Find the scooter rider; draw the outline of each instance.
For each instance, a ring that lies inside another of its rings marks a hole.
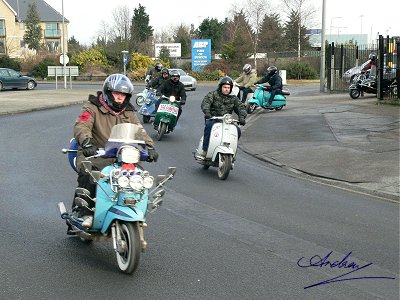
[[[205,125],[204,130],[202,152],[195,155],[202,160],[206,157],[210,139],[211,129],[216,120],[210,120],[211,117],[216,116],[222,116],[225,114],[232,114],[233,110],[238,116],[240,125],[244,126],[246,123],[245,119],[247,115],[245,106],[236,95],[230,95],[233,85],[233,79],[227,76],[221,78],[219,81],[217,90],[209,92],[204,98],[201,105],[201,108],[204,114],[205,120]],[[238,139],[241,132],[238,126]]]
[[[139,135],[140,139],[145,141],[148,147],[149,161],[157,161],[158,155],[154,148],[154,143],[150,136],[148,135],[137,117],[133,105],[129,102],[134,90],[130,80],[125,76],[121,74],[112,74],[105,79],[103,86],[102,91],[98,91],[96,96],[90,94],[88,100],[83,106],[74,126],[74,137],[79,145],[76,162],[78,173],[78,186],[87,189],[91,194],[91,198],[95,197],[96,191],[96,185],[90,182],[90,176],[83,171],[82,165],[82,161],[88,160],[92,162],[92,166],[93,170],[101,170],[106,166],[114,162],[116,158],[105,158],[101,157],[87,158],[96,154],[98,149],[104,147],[110,135],[112,127],[116,124],[125,123],[131,123],[136,124],[140,127]],[[90,211],[86,209],[82,209],[81,214],[84,218],[83,226],[88,228],[91,227],[93,218]],[[89,199],[84,199],[88,202],[90,208],[95,204]]]
[[[150,85],[151,80],[158,78],[163,67],[161,63],[157,62],[154,66],[155,67],[147,71],[145,79],[146,84]]]
[[[184,85],[180,80],[180,75],[178,71],[174,70],[170,72],[169,76],[170,76],[169,80],[164,81],[162,85],[158,87],[157,91],[157,95],[161,96],[162,95],[167,96],[165,97],[175,96],[176,101],[180,101],[178,115],[176,121],[177,123],[182,111],[182,106],[185,105],[187,96],[186,97],[186,93]],[[157,102],[156,105],[156,109],[157,111],[158,107],[162,101],[162,98],[160,97]]]
[[[243,104],[247,99],[247,95],[250,93],[253,93],[255,90],[254,84],[257,80],[256,70],[252,69],[252,66],[249,64],[245,64],[243,68],[243,73],[233,81],[239,84],[239,88],[242,92],[242,100]],[[240,90],[237,96],[240,97]]]
[[[266,90],[270,92],[270,97],[267,104],[268,106],[271,105],[274,98],[276,94],[282,94],[283,85],[282,83],[282,79],[278,72],[278,70],[276,66],[269,66],[267,70],[267,74],[263,78],[256,82],[254,83],[257,84],[263,84],[263,86],[266,86]],[[264,85],[264,83],[268,83],[270,85],[268,86]]]
[[[163,68],[160,76],[150,81],[150,87],[156,89],[162,85],[163,83],[169,79],[169,70],[167,68]]]

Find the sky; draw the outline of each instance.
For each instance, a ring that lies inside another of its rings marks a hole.
[[[44,0],[62,14],[62,6],[64,6],[64,17],[69,20],[69,37],[73,36],[82,44],[89,44],[95,40],[102,21],[108,24],[112,25],[112,11],[116,8],[126,6],[131,9],[131,12],[141,4],[145,9],[150,18],[149,24],[153,27],[156,32],[168,30],[172,26],[187,25],[194,24],[196,28],[204,18],[215,18],[221,21],[230,16],[229,12],[236,7],[243,7],[248,0],[204,0],[200,1],[186,0],[173,0],[169,2],[157,0]],[[375,39],[378,33],[384,35],[395,35],[400,36],[400,23],[398,19],[398,6],[397,1],[391,0],[362,0],[325,0],[326,6],[326,15],[325,22],[326,34],[369,34],[368,40]],[[316,11],[313,23],[308,28],[321,28],[322,10],[323,0],[305,0],[306,5],[312,5]],[[272,11],[283,11],[282,6],[279,10],[279,0],[269,0],[269,3],[273,4]]]

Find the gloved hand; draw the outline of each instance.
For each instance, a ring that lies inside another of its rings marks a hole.
[[[186,101],[187,100],[180,100],[180,104],[183,105],[185,105]]]
[[[205,113],[204,115],[205,119],[209,119],[213,116],[209,113]]]
[[[246,124],[245,118],[244,117],[240,117],[239,120],[239,124],[243,126]]]
[[[158,155],[159,156],[157,152],[156,152],[154,148],[148,148],[148,156],[147,161],[150,162],[154,161],[155,163],[158,159]]]
[[[92,156],[96,154],[97,154],[97,148],[94,144],[93,146],[92,139],[90,138],[86,138],[82,143],[82,147],[84,156],[87,157]]]
[[[243,86],[239,86],[240,91],[241,90],[244,90],[246,88]]]

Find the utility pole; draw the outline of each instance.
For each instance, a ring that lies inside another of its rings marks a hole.
[[[325,91],[324,87],[325,77],[325,28],[326,8],[326,0],[321,0],[323,1],[322,6],[322,19],[321,38],[321,42],[320,61],[320,92],[324,92]]]
[[[66,67],[66,61],[65,44],[65,29],[64,10],[64,0],[62,0],[62,49],[63,65],[64,83],[64,89],[68,88],[67,87]]]

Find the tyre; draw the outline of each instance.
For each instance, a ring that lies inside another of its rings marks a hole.
[[[253,113],[257,106],[255,103],[248,103],[246,109],[247,113],[249,114]]]
[[[356,99],[359,98],[360,94],[360,90],[356,89],[351,89],[350,92],[350,96],[352,99]]]
[[[277,111],[278,111],[282,110],[283,106],[279,106],[274,109]]]
[[[143,105],[145,100],[143,96],[138,96],[136,99],[136,103],[139,107]]]
[[[138,225],[137,223],[123,222],[120,225],[120,232],[121,240],[116,242],[119,244],[122,244],[120,251],[116,253],[118,265],[121,271],[125,273],[130,274],[134,272],[137,268],[139,264],[141,251],[140,239]]]
[[[157,140],[160,141],[161,141],[162,138],[165,133],[167,128],[167,124],[166,124],[162,122],[160,122],[159,127],[157,134]]]
[[[227,178],[232,167],[232,156],[228,154],[220,154],[219,157],[218,176],[219,179],[224,180]]]
[[[35,84],[34,81],[29,81],[27,84],[27,90],[33,90],[35,88]]]
[[[143,123],[149,123],[151,118],[150,116],[143,115]]]
[[[3,90],[3,85],[0,81],[0,91]]]
[[[202,167],[204,170],[208,170],[210,166],[211,165],[204,165]]]

